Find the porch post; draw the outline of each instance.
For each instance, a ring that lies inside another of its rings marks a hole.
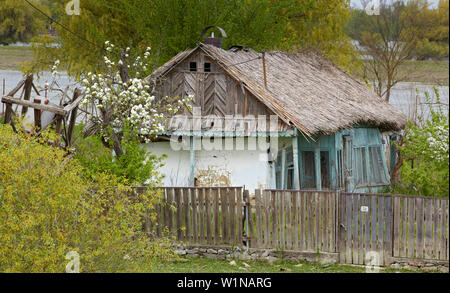
[[[298,130],[296,127],[294,131],[294,136],[292,142],[293,154],[294,174],[294,189],[298,190],[299,188],[300,190],[299,170],[299,166],[298,147]]]
[[[315,164],[315,168],[316,186],[316,190],[322,190],[321,185],[322,185],[321,178],[321,172],[320,153],[320,139],[318,139],[317,143],[316,141],[315,151],[314,149],[315,161],[314,159]]]
[[[192,187],[194,187],[195,183],[195,155],[194,140],[195,140],[193,135],[191,136],[190,137],[190,184],[188,184]]]

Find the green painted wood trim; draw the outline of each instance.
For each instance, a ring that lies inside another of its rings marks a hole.
[[[190,137],[190,186],[192,186],[192,188],[195,184],[195,154],[194,141],[194,137]]]
[[[315,159],[314,161],[315,165],[316,181],[316,190],[322,190],[321,173],[320,154],[320,141],[319,139],[316,147],[314,151],[314,155]]]
[[[294,131],[295,135],[292,140],[293,155],[294,173],[294,188],[298,190],[300,187],[299,162],[299,158],[298,139],[298,131],[296,127]]]

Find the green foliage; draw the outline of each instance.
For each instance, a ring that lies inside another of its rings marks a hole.
[[[114,156],[113,152],[110,146],[104,144],[100,135],[95,135],[87,137],[83,137],[83,124],[76,125],[74,136],[74,145],[77,149],[74,157],[84,168],[83,173],[85,177],[94,180],[98,174],[109,173],[133,185],[145,185],[143,184],[157,185],[160,181],[161,177],[157,171],[162,165],[162,159],[165,157],[157,157],[146,150],[136,136],[132,136],[130,132],[126,132],[122,141],[122,146],[125,153],[119,157]]]
[[[0,0],[0,43],[8,44],[20,41],[25,42],[29,41],[34,36],[44,31],[46,27],[46,23],[36,11],[24,1],[10,0]],[[46,8],[38,2],[33,1],[36,6],[45,11],[46,11]]]
[[[138,260],[150,265],[156,260],[167,260],[173,257],[168,240],[152,240],[144,234],[142,227],[142,218],[159,198],[159,193],[151,191],[134,197],[130,197],[130,190],[120,183],[116,177],[105,174],[98,174],[95,181],[87,180],[82,176],[83,170],[77,160],[69,160],[63,150],[54,148],[45,142],[55,137],[47,133],[40,139],[33,138],[24,132],[14,133],[9,125],[0,125],[0,272],[64,272],[68,261],[64,258],[69,251],[77,251],[80,256],[80,268],[82,272],[139,272],[142,268],[135,262]]]
[[[401,169],[401,184],[396,187],[396,191],[401,193],[431,196],[436,196],[449,197],[449,127],[448,112],[438,107],[437,109],[430,106],[430,119],[425,121],[421,119],[418,125],[409,122],[403,142],[398,148],[404,159]]]
[[[417,40],[412,53],[412,57],[422,60],[429,58],[441,58],[449,55],[449,47],[448,43],[449,37],[449,0],[440,0],[437,8],[431,8],[428,1],[420,0],[407,1],[409,2],[399,1],[392,1],[392,9],[398,10],[398,15],[397,22],[392,24],[397,27],[393,27],[386,36],[390,40],[394,40],[399,38],[398,34],[403,31],[415,35]],[[364,10],[354,9],[350,19],[344,28],[347,35],[356,40],[362,40],[365,34],[377,34],[376,26],[371,23],[376,16],[368,15]],[[386,20],[381,18],[381,21]]]
[[[152,47],[152,58],[148,65],[155,67],[162,64],[181,51],[195,47],[198,42],[202,42],[201,32],[207,26],[216,25],[225,29],[227,36],[224,40],[224,49],[234,45],[241,45],[260,50],[280,49],[285,50],[296,50],[304,46],[314,48],[344,67],[349,67],[349,56],[354,54],[348,38],[343,33],[342,26],[349,18],[348,0],[327,0],[323,1],[307,0],[201,0],[197,1],[185,0],[111,0],[107,1],[93,0],[85,0],[82,4],[80,16],[72,17],[65,15],[63,4],[56,10],[62,23],[83,38],[98,45],[97,47],[56,26],[60,39],[61,49],[49,45],[55,40],[38,39],[35,47],[37,60],[32,70],[40,70],[47,67],[53,60],[58,59],[67,66],[69,73],[76,76],[85,71],[97,72],[102,69],[101,64],[103,53],[101,47],[107,40],[122,48],[130,47],[142,52],[147,46]],[[64,4],[65,0],[55,1]],[[221,34],[215,30],[216,35]]]

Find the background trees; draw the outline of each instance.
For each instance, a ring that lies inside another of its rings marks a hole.
[[[111,0],[107,1],[95,0],[84,0],[81,5],[81,15],[69,17],[64,13],[64,5],[54,5],[59,21],[81,37],[78,37],[56,25],[59,39],[40,38],[36,51],[37,61],[32,69],[37,70],[47,67],[53,60],[58,59],[67,66],[69,73],[77,75],[84,70],[95,72],[99,69],[99,61],[102,57],[102,51],[88,42],[96,43],[101,47],[107,40],[123,48],[130,47],[140,51],[149,46],[153,49],[149,65],[155,67],[160,65],[182,50],[195,47],[197,43],[202,41],[201,32],[206,26],[215,25],[224,28],[228,36],[224,41],[224,48],[234,45],[250,46],[256,50],[269,50],[273,49],[296,50],[301,47],[309,47],[314,48],[344,67],[349,68],[349,56],[352,49],[349,38],[343,33],[342,27],[349,17],[348,4],[347,0],[327,0],[323,1],[301,0],[201,0],[197,1],[181,0]],[[48,45],[53,42],[61,44],[60,49]],[[54,1],[63,4],[65,0]]]
[[[18,41],[25,42],[29,41],[32,37],[40,33],[45,32],[47,21],[37,14],[38,13],[24,1],[8,0],[0,0],[0,44],[6,44],[18,42]],[[39,2],[35,4],[44,11],[48,11],[44,5],[41,5]]]

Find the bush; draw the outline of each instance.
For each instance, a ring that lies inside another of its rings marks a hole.
[[[415,124],[410,121],[407,127],[403,142],[398,148],[403,159],[403,164],[400,169],[401,179],[401,183],[395,187],[395,192],[418,195],[431,196],[438,196],[449,197],[449,126],[448,113],[440,107],[434,108],[430,105],[430,119],[425,121],[419,117],[419,124]],[[426,92],[426,99],[429,105],[432,104]],[[439,105],[439,96],[436,90],[437,102]]]
[[[87,137],[83,137],[83,125],[81,124],[75,128],[75,139],[74,143],[76,149],[75,159],[77,159],[83,167],[84,174],[87,178],[94,179],[100,173],[110,173],[118,178],[121,178],[133,185],[156,185],[160,182],[161,176],[157,171],[162,165],[162,157],[158,157],[153,155],[144,148],[137,137],[126,132],[122,142],[124,153],[119,158],[113,155],[112,147],[108,148],[102,142],[101,135],[95,135]]]
[[[137,262],[150,264],[156,259],[167,259],[173,257],[168,240],[152,240],[144,234],[142,227],[142,218],[158,199],[157,192],[150,192],[131,198],[129,189],[119,182],[117,177],[106,174],[97,174],[95,182],[82,176],[84,168],[75,160],[70,160],[65,157],[66,153],[45,143],[52,135],[46,133],[42,139],[32,139],[25,132],[14,133],[8,125],[0,125],[0,272],[64,272],[68,261],[64,258],[69,251],[76,251],[80,254],[81,272],[129,272],[140,271]]]

